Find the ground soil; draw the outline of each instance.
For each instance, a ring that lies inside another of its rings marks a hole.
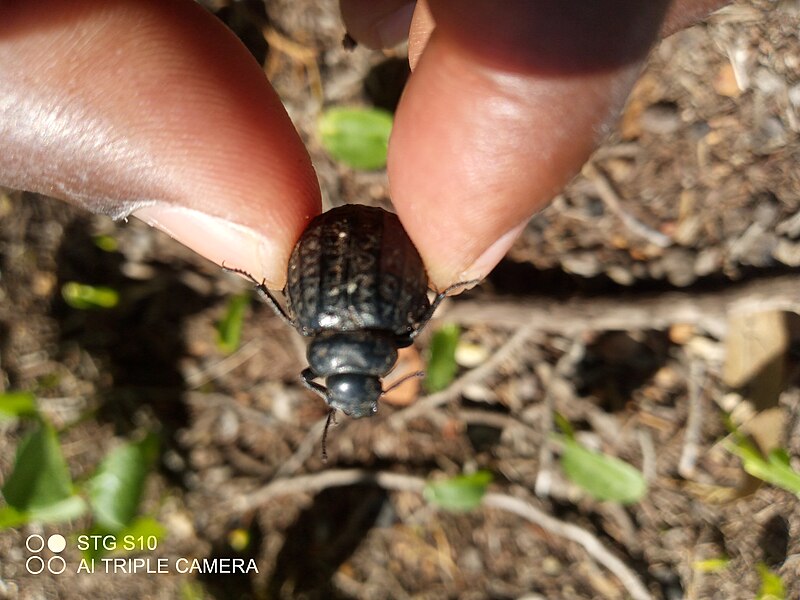
[[[529,226],[506,259],[482,286],[445,306],[438,323],[464,316],[460,378],[432,400],[397,395],[369,422],[343,419],[329,433],[327,466],[320,459],[320,429],[326,413],[321,401],[297,383],[304,355],[302,340],[254,298],[247,309],[240,347],[226,356],[216,342],[216,327],[234,293],[247,293],[247,285],[139,222],[113,223],[52,200],[9,191],[0,197],[0,389],[35,391],[41,412],[56,425],[73,479],[85,478],[118,442],[156,430],[162,439],[161,459],[148,481],[141,512],[155,516],[168,530],[153,557],[241,557],[254,560],[259,572],[245,575],[181,574],[26,574],[24,539],[32,533],[75,535],[90,525],[86,519],[67,525],[29,526],[0,532],[0,598],[629,598],[637,582],[653,599],[732,599],[757,597],[764,567],[781,576],[788,598],[800,598],[800,505],[795,495],[747,476],[738,460],[722,447],[729,414],[765,449],[785,447],[799,466],[797,297],[785,291],[800,267],[800,8],[795,1],[735,3],[704,23],[671,36],[656,48],[616,131],[577,178]],[[350,202],[388,205],[385,173],[355,173],[326,157],[314,129],[320,109],[333,104],[394,105],[408,72],[401,52],[345,51],[335,2],[250,1],[211,6],[237,33],[262,63],[312,152],[327,206]],[[630,506],[594,500],[563,475],[552,435],[554,411],[569,419],[582,443],[630,462],[647,476],[648,493]],[[463,514],[438,510],[422,499],[417,483],[480,469],[493,472],[492,494],[521,501],[553,518],[544,523],[491,504]],[[66,305],[59,290],[68,281],[110,286],[120,292],[121,304],[110,310],[78,311]],[[17,443],[31,425],[0,423],[0,476],[9,476]],[[736,320],[727,313],[730,294],[746,303],[754,289],[762,300]],[[525,318],[555,303],[562,309],[542,327],[527,327]],[[753,373],[730,357],[756,357],[758,346],[772,351]],[[680,313],[675,307],[702,297],[713,310]],[[759,325],[766,310],[779,311],[778,326]],[[73,563],[80,556],[71,541],[64,555]],[[612,310],[637,318],[603,320]],[[726,559],[722,567],[704,568],[709,559]],[[403,358],[413,365],[420,357],[412,351]],[[417,343],[424,356],[430,337]]]

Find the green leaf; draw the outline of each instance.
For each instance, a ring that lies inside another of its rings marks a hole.
[[[784,449],[776,449],[770,452],[765,458],[759,449],[744,436],[735,430],[729,439],[725,441],[724,446],[727,450],[741,459],[745,471],[752,476],[800,496],[800,474],[790,466],[790,457]]]
[[[112,288],[105,286],[95,286],[72,281],[64,284],[61,290],[62,296],[67,304],[72,307],[80,310],[95,309],[105,309],[112,308],[118,304],[119,300],[119,295],[117,291]]]
[[[5,506],[0,509],[0,529],[17,528],[28,523],[29,521],[29,516],[25,513],[17,510],[10,506]]]
[[[566,438],[573,440],[574,438],[574,430],[571,424],[567,418],[558,412],[553,412],[555,425],[559,428]]]
[[[73,520],[78,518],[84,514],[88,507],[85,500],[80,496],[74,495],[59,502],[43,507],[30,510],[27,514],[27,520],[30,522],[40,522],[53,523]]]
[[[72,483],[68,468],[61,452],[56,432],[50,424],[42,423],[38,428],[27,436],[20,444],[18,448],[13,471],[7,480],[2,490],[7,504],[21,512],[27,512],[49,508],[72,496]]]
[[[730,559],[726,557],[717,557],[703,560],[699,560],[692,563],[692,568],[696,571],[702,573],[716,573],[725,570],[730,564]]]
[[[100,249],[106,252],[114,252],[118,250],[118,243],[116,239],[112,236],[103,234],[104,235],[98,235],[93,238],[94,244]]]
[[[224,316],[217,325],[217,343],[220,350],[224,353],[229,354],[235,351],[239,346],[242,327],[244,319],[245,309],[247,308],[251,295],[249,293],[231,297],[228,302],[227,310]]]
[[[646,492],[647,486],[642,473],[629,464],[615,457],[591,451],[587,449],[574,440],[561,436],[564,447],[561,457],[561,465],[568,478],[597,500],[608,500],[628,504],[640,500]]]
[[[144,516],[136,519],[119,533],[118,538],[128,536],[132,537],[136,545],[140,539],[146,539],[151,536],[155,537],[160,542],[165,538],[167,533],[166,529],[161,523],[151,516]],[[149,549],[146,547],[137,547],[134,551],[144,551]]]
[[[786,594],[783,583],[779,575],[773,572],[763,563],[759,563],[756,565],[761,581],[761,586],[755,600],[785,600]]]
[[[348,107],[334,107],[324,112],[319,119],[318,128],[323,146],[333,158],[354,168],[367,170],[382,169],[386,164],[388,142],[392,127],[393,117],[391,113],[380,109]]]
[[[458,366],[455,359],[455,355],[460,336],[460,327],[456,324],[446,324],[438,329],[433,336],[430,349],[430,357],[427,368],[425,387],[430,394],[445,389],[453,380],[458,370]]]
[[[15,392],[8,392],[0,394],[0,421],[5,420],[11,420],[22,417],[30,417],[38,415],[35,397],[32,393],[17,391]]]
[[[239,527],[229,532],[228,537],[228,542],[231,548],[237,552],[241,553],[247,550],[251,543],[250,531],[248,529]]]
[[[147,475],[157,454],[157,439],[152,435],[137,443],[126,443],[112,450],[101,463],[88,483],[88,492],[96,524],[109,532],[116,532],[131,524],[136,516]]]
[[[456,512],[462,512],[471,510],[477,507],[481,502],[489,484],[492,480],[492,474],[487,471],[478,471],[472,474],[456,476],[446,480],[427,482],[423,494],[427,501],[444,509]]]

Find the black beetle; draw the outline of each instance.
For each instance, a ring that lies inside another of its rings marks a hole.
[[[254,282],[260,295],[282,319],[302,334],[312,338],[307,349],[308,368],[301,373],[304,385],[322,397],[333,410],[337,409],[354,418],[375,415],[378,401],[383,392],[381,379],[391,371],[397,359],[397,349],[409,346],[428,322],[441,301],[452,291],[478,281],[459,283],[437,293],[432,303],[428,298],[428,278],[421,258],[396,215],[380,208],[351,204],[332,209],[314,218],[296,243],[289,262],[286,286],[283,291],[287,305],[286,311],[264,284],[242,270],[231,268],[226,269],[244,275]],[[324,377],[327,388],[313,380]]]

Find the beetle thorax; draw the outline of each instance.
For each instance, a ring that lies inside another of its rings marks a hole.
[[[368,375],[380,378],[387,374],[393,367],[397,359],[397,345],[396,336],[390,332],[370,330],[359,330],[348,332],[323,332],[313,337],[307,349],[307,359],[311,368],[317,376],[328,377],[332,375],[353,374]]]
[[[373,415],[377,410],[377,404],[382,392],[381,378],[391,370],[397,360],[397,344],[394,335],[390,332],[370,330],[360,330],[349,332],[322,332],[314,337],[308,347],[307,356],[310,367],[316,375],[326,378],[325,398],[331,408],[341,410],[347,415],[357,418]]]

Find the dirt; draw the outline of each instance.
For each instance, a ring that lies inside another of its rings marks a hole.
[[[165,525],[168,534],[146,558],[245,558],[258,568],[249,574],[170,573],[29,575],[25,569],[27,535],[63,533],[69,541],[64,555],[71,566],[80,559],[74,537],[91,525],[86,518],[66,525],[28,526],[0,532],[0,598],[629,598],[632,590],[608,564],[616,559],[653,599],[755,598],[764,566],[781,577],[788,598],[800,598],[800,506],[796,495],[746,476],[739,460],[723,448],[729,414],[765,448],[784,447],[800,469],[797,309],[800,301],[787,296],[773,336],[756,321],[686,319],[679,313],[644,326],[573,329],[556,318],[545,329],[509,328],[497,311],[463,324],[466,354],[457,381],[438,397],[388,403],[368,423],[341,418],[328,437],[329,464],[321,462],[320,433],[326,407],[297,382],[304,360],[303,341],[254,298],[248,306],[240,347],[228,356],[218,348],[216,328],[233,294],[247,292],[247,285],[137,221],[116,224],[45,198],[8,191],[0,197],[0,389],[34,391],[40,411],[59,429],[61,445],[74,480],[84,479],[119,441],[156,430],[162,441],[161,459],[148,481],[142,509]],[[616,132],[553,204],[534,218],[510,254],[481,287],[450,302],[453,311],[497,299],[522,308],[533,298],[592,300],[641,307],[644,297],[681,291],[690,299],[759,284],[766,298],[780,296],[776,279],[797,274],[800,258],[800,40],[800,10],[796,2],[736,2],[704,23],[674,35],[656,47]],[[327,204],[388,202],[385,173],[356,173],[334,163],[319,146],[314,124],[321,108],[335,103],[393,106],[407,74],[401,52],[344,51],[336,3],[249,1],[214,6],[263,64],[312,153]],[[564,476],[552,436],[554,411],[569,419],[582,443],[629,462],[646,475],[649,490],[642,500],[628,506],[594,500]],[[555,520],[555,525],[488,505],[463,514],[440,510],[423,500],[417,484],[480,469],[494,473],[491,494],[517,499]],[[60,288],[68,281],[110,286],[120,292],[120,305],[108,310],[75,310],[64,303]],[[732,388],[731,357],[755,344],[772,350],[760,370]],[[31,425],[0,423],[0,474],[9,476],[17,443]],[[575,542],[569,525],[600,544]],[[703,569],[710,559],[726,559],[722,567]],[[430,334],[416,344],[424,354]],[[449,319],[447,306],[434,326]]]

